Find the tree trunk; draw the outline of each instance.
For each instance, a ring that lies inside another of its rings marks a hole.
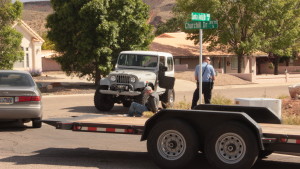
[[[238,55],[238,73],[242,73],[242,67],[243,55]]]
[[[274,66],[274,75],[278,75],[279,74],[278,71],[279,61],[280,57],[279,56],[274,54],[274,64],[273,62]]]
[[[100,85],[101,76],[101,72],[99,68],[99,64],[97,62],[96,64],[96,68],[95,66],[96,71],[95,76],[95,86]]]

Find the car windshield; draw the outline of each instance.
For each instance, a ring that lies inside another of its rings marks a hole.
[[[32,79],[29,75],[20,73],[16,73],[4,72],[6,73],[1,72],[0,75],[0,87],[3,86],[12,86],[10,87],[16,86],[25,87],[34,86],[34,83]]]
[[[145,55],[127,54],[121,54],[119,57],[118,61],[118,65],[125,66],[133,66],[144,67],[148,67],[152,68],[157,66],[158,58],[157,56],[151,55]]]

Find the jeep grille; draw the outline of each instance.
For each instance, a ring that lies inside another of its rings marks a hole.
[[[126,75],[117,75],[117,83],[129,83],[130,80],[130,76]]]

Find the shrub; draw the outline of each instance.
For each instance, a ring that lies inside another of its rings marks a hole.
[[[225,97],[225,96],[218,94],[214,94],[216,95],[213,95],[211,102],[212,104],[223,105],[233,105],[233,101],[232,100]]]
[[[41,70],[30,70],[29,73],[32,74],[30,75],[34,77],[41,76],[42,72]]]

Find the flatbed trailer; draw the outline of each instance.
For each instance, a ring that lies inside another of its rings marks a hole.
[[[199,151],[203,152],[211,165],[217,168],[226,168],[230,169],[251,168],[257,159],[265,157],[275,151],[300,153],[300,126],[290,125],[282,125],[280,120],[272,111],[267,108],[257,107],[233,106],[207,105],[198,105],[195,110],[176,110],[168,109],[162,110],[150,118],[136,117],[128,117],[101,115],[89,115],[72,118],[43,120],[43,122],[54,126],[58,129],[87,132],[93,132],[125,134],[141,135],[141,141],[147,140],[147,150],[156,164],[161,168],[185,168],[194,159]]]

